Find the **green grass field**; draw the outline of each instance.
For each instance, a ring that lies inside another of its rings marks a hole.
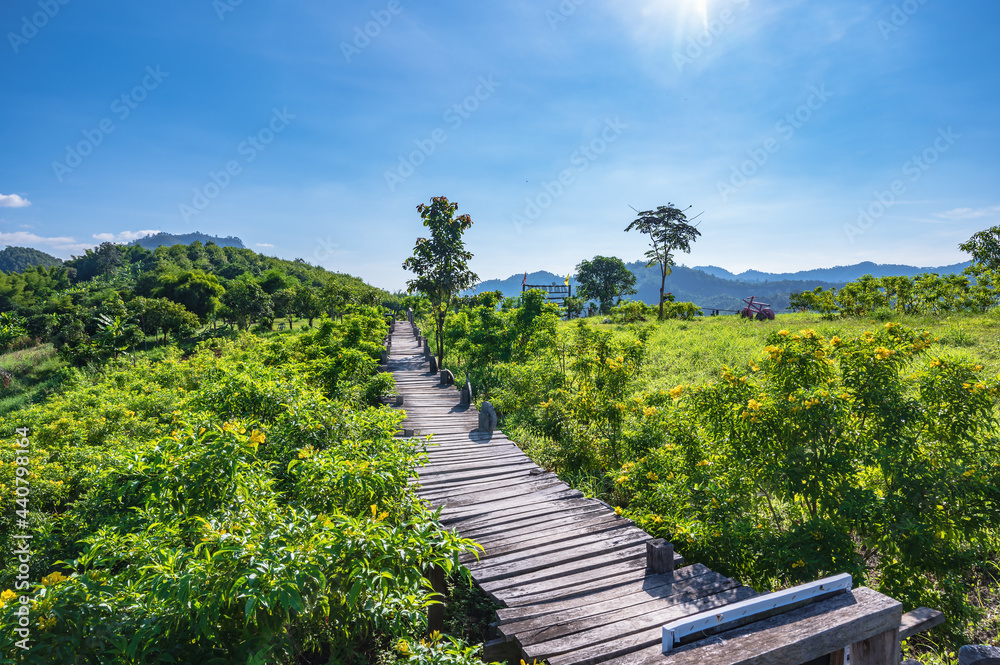
[[[649,345],[650,352],[645,372],[647,390],[668,389],[680,384],[701,385],[718,379],[722,366],[736,367],[760,360],[769,334],[784,329],[792,331],[811,329],[828,338],[837,335],[846,338],[882,325],[886,322],[863,318],[825,320],[818,314],[779,314],[775,321],[749,321],[736,316],[699,317],[690,321],[672,320],[658,323]],[[945,318],[929,316],[902,316],[889,319],[909,327],[930,331],[939,341],[929,352],[935,355],[957,355],[974,359],[985,367],[989,373],[1000,373],[1000,312],[981,315],[957,315]],[[597,324],[603,327],[624,330],[630,326]],[[562,326],[576,325],[568,322]]]

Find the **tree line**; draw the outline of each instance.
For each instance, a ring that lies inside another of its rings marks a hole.
[[[185,338],[204,326],[229,326],[245,330],[254,324],[270,331],[278,319],[292,328],[296,319],[304,320],[311,326],[316,318],[341,312],[349,305],[379,305],[388,294],[349,275],[329,272],[299,259],[292,261],[263,256],[247,249],[194,242],[189,245],[161,246],[152,251],[137,245],[122,245],[106,242],[58,266],[37,266],[20,273],[0,274],[0,312],[7,315],[4,322],[6,344],[52,342],[64,357],[77,365],[117,355],[146,341],[148,337]]]

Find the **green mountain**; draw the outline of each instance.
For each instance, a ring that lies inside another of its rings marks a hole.
[[[972,263],[968,262],[938,267],[921,267],[897,264],[877,264],[873,262],[863,262],[858,264],[800,271],[792,273],[768,273],[754,270],[750,270],[737,274],[716,266],[695,266],[694,270],[700,270],[724,279],[746,282],[764,282],[788,280],[818,280],[841,284],[856,280],[867,274],[877,277],[890,276],[912,276],[923,273],[952,274],[959,274]]]
[[[685,266],[676,266],[666,280],[665,290],[673,294],[676,300],[693,302],[707,311],[714,309],[736,311],[744,306],[743,299],[755,296],[756,300],[771,304],[777,312],[787,308],[790,294],[821,288],[837,288],[866,274],[871,274],[877,277],[889,275],[911,276],[926,272],[942,274],[959,274],[970,264],[964,263],[949,266],[925,268],[903,265],[878,264],[866,262],[849,266],[803,271],[795,273],[768,273],[749,271],[736,275],[724,269],[712,266],[690,268]],[[645,261],[625,264],[636,276],[636,286],[638,293],[629,297],[652,305],[658,302],[660,277],[658,268],[645,268]],[[498,290],[508,297],[520,294],[524,273],[502,279],[487,280],[468,293]],[[563,284],[566,276],[544,271],[528,273],[527,283],[537,285]],[[570,283],[576,291],[577,281],[571,276]]]
[[[233,247],[245,249],[244,243],[237,237],[231,236],[225,237],[213,236],[197,232],[176,235],[164,232],[131,241],[130,245],[138,245],[146,249],[153,250],[161,246],[188,245],[198,240],[204,245],[211,242],[221,247]]]
[[[37,266],[49,267],[62,265],[62,260],[34,248],[7,246],[4,250],[0,250],[0,271],[7,273],[20,273],[30,268]]]

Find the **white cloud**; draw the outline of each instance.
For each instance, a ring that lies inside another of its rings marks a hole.
[[[261,247],[273,248],[274,246],[273,244],[267,243],[255,243],[256,246]]]
[[[0,194],[0,207],[6,207],[15,208],[26,207],[31,205],[30,201],[16,194],[12,194],[8,195]]]
[[[102,242],[112,242],[121,243],[130,242],[134,240],[158,233],[156,230],[142,230],[137,232],[128,231],[124,231],[117,234],[109,233],[103,233],[93,234],[93,238]]]
[[[938,217],[953,220],[969,220],[1000,216],[1000,206],[982,208],[958,208],[937,214]]]
[[[44,237],[30,232],[19,231],[10,233],[0,232],[0,245],[24,246],[28,247],[41,248],[45,250],[57,252],[65,256],[72,252],[80,253],[89,248],[93,247],[93,243],[82,243],[71,237]]]

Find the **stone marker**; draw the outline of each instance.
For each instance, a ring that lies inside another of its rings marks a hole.
[[[438,365],[436,356],[431,356],[429,360],[430,366],[430,374],[438,374]]]
[[[472,401],[472,387],[470,382],[467,377],[465,385],[461,392],[460,404],[465,405],[470,405]]]
[[[1000,648],[983,645],[968,645],[961,647],[959,653],[959,665],[1000,665]]]
[[[423,346],[423,351],[425,355],[429,357],[431,354],[429,344],[426,337],[425,339],[424,337]]]
[[[451,386],[455,384],[454,374],[449,369],[442,369],[440,372],[440,385]]]
[[[492,405],[489,401],[485,401],[480,408],[479,412],[478,427],[478,431],[492,432],[495,430],[497,423],[497,415]]]

